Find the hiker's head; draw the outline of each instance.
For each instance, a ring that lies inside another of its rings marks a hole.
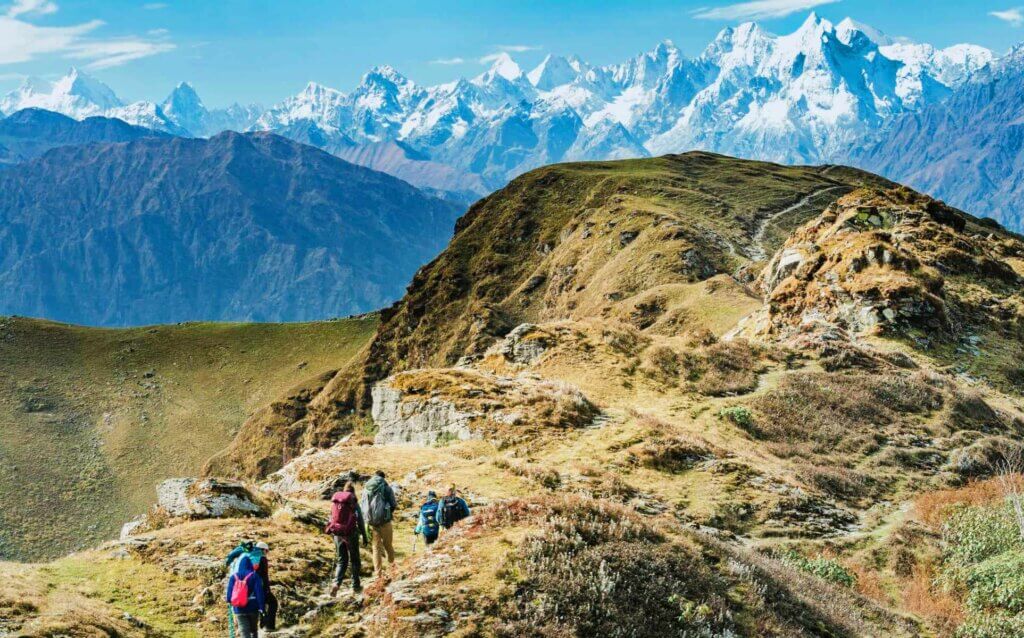
[[[254,548],[254,542],[250,540],[244,540],[240,543],[243,549],[248,552],[252,551]]]
[[[455,485],[454,484],[449,486],[447,493],[450,496],[455,496],[457,493],[457,489]]]
[[[351,481],[347,481],[344,486],[343,491],[348,492],[355,494],[355,486],[353,482]]]
[[[377,470],[375,473],[376,476],[382,479],[386,479],[385,472],[382,470]]]
[[[255,547],[265,553],[269,552],[269,545],[265,542],[260,542],[256,543]]]
[[[429,490],[427,496],[428,500],[433,500],[437,499],[437,495],[435,491],[431,490]]]

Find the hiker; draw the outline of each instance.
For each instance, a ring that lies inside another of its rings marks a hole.
[[[349,565],[351,565],[352,590],[355,594],[362,590],[360,580],[361,564],[359,550],[359,539],[362,538],[363,544],[368,544],[362,512],[356,496],[354,484],[349,480],[342,490],[332,496],[332,513],[325,530],[334,537],[337,560],[333,584],[330,591],[331,597],[336,595]]]
[[[375,576],[379,576],[383,569],[383,562],[385,554],[389,563],[393,565],[395,558],[393,543],[393,531],[392,522],[393,514],[397,506],[395,495],[391,487],[385,479],[385,473],[379,469],[365,485],[363,497],[367,520],[372,532],[372,551]]]
[[[439,523],[439,508],[440,504],[436,492],[429,490],[426,502],[421,506],[420,510],[418,524],[413,533],[423,535],[425,543],[428,547],[434,543],[438,537],[440,528]]]
[[[255,549],[260,551],[260,560],[256,565],[255,570],[259,576],[262,582],[265,594],[266,604],[266,608],[261,617],[260,626],[268,631],[276,631],[276,617],[278,609],[278,602],[274,594],[270,583],[269,574],[269,567],[267,555],[270,551],[268,543],[262,542],[256,543]]]
[[[255,543],[251,540],[243,540],[225,557],[225,565],[230,568],[231,574],[237,570],[237,565],[238,561],[242,555],[250,555],[251,560],[253,558],[257,549]]]
[[[470,516],[470,510],[466,501],[458,496],[455,485],[451,485],[446,496],[442,499],[440,507],[440,523],[447,531],[459,521]]]
[[[245,553],[239,557],[237,570],[232,573],[229,579],[226,592],[226,601],[231,605],[233,614],[240,633],[240,638],[258,638],[259,617],[265,610],[265,593],[262,580],[255,571],[250,557]]]

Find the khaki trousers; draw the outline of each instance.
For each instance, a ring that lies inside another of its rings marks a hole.
[[[393,529],[391,521],[377,527],[371,526],[372,540],[372,552],[374,568],[374,572],[378,575],[382,573],[385,553],[389,564],[393,564],[395,560],[395,556],[393,542]]]

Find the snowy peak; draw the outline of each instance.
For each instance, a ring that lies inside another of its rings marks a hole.
[[[849,46],[857,35],[860,34],[878,46],[887,46],[895,44],[897,41],[878,30],[874,28],[859,22],[847,16],[835,26],[835,32],[840,41]]]
[[[162,105],[166,113],[170,114],[184,112],[200,112],[206,110],[199,96],[192,85],[187,82],[180,82],[165,100]]]
[[[103,110],[123,105],[121,101],[108,86],[76,68],[72,67],[66,76],[53,83],[51,95],[74,97],[95,105]]]
[[[522,70],[507,52],[502,52],[495,55],[491,66],[488,70],[474,79],[474,83],[481,85],[490,85],[500,78],[511,82],[520,79],[523,75]]]
[[[11,113],[24,108],[37,107],[61,113],[79,119],[94,115],[100,115],[109,109],[120,107],[123,103],[108,86],[76,68],[72,68],[65,76],[52,83],[36,78],[27,79],[20,87],[0,100],[0,111]]]
[[[539,65],[527,74],[528,81],[537,89],[547,91],[559,86],[570,84],[578,78],[583,68],[582,62],[577,58],[569,59],[559,56],[548,55]]]

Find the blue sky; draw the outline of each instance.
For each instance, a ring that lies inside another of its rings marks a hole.
[[[55,78],[74,63],[111,85],[124,100],[162,99],[179,80],[192,81],[208,106],[222,106],[233,101],[271,103],[296,92],[311,80],[348,91],[373,64],[391,64],[419,83],[428,84],[476,75],[486,67],[479,60],[499,50],[508,50],[526,68],[538,62],[546,53],[577,54],[596,64],[619,62],[668,38],[687,54],[695,56],[722,27],[754,17],[768,29],[781,34],[795,29],[812,9],[834,22],[848,15],[892,35],[943,46],[961,42],[981,44],[1002,52],[1024,38],[1024,0],[757,0],[749,3],[726,0],[507,0],[501,1],[365,0],[0,0],[0,91],[12,90],[26,74]]]

